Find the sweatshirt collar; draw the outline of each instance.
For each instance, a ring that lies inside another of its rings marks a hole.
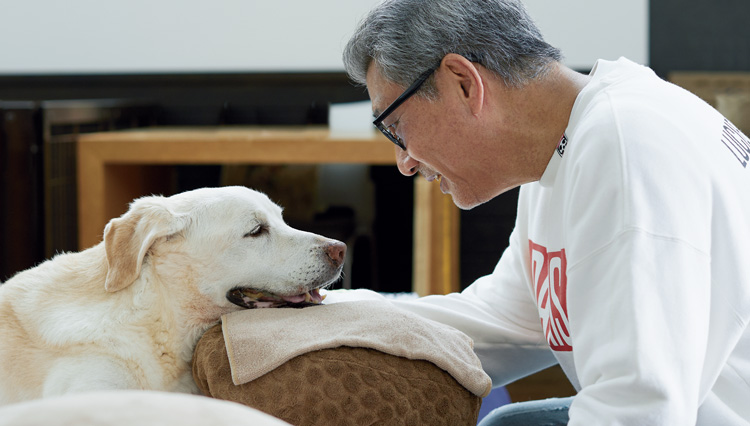
[[[542,187],[553,187],[557,173],[568,143],[567,135],[563,134],[539,182]]]

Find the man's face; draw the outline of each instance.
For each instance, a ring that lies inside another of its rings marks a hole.
[[[466,113],[454,100],[450,93],[442,93],[437,100],[430,101],[415,95],[402,104],[385,119],[384,124],[392,129],[401,139],[406,147],[406,151],[396,147],[397,164],[401,173],[407,176],[419,173],[429,181],[439,181],[441,192],[451,194],[454,202],[459,208],[468,209],[489,200],[476,191],[482,186],[480,165],[473,163],[469,140],[474,137],[461,120]],[[405,89],[386,80],[374,64],[367,72],[367,86],[376,116],[386,109]]]

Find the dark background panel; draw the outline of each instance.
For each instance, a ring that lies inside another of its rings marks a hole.
[[[665,79],[670,71],[750,71],[750,0],[651,0],[649,6],[649,41],[650,66]]]

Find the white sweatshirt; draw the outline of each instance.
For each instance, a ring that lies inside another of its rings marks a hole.
[[[492,274],[481,278],[461,293],[395,303],[466,332],[475,340],[475,349],[496,387],[558,362],[578,391],[569,413],[571,425],[733,425],[750,423],[750,165],[750,141],[709,105],[685,91],[660,79],[650,70],[622,58],[615,62],[599,61],[591,73],[592,79],[576,99],[565,135],[540,181],[521,187],[517,220],[510,244]]]

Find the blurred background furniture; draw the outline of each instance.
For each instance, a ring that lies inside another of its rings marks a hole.
[[[85,249],[101,241],[104,227],[109,220],[124,213],[133,199],[144,195],[169,193],[171,186],[170,170],[160,166],[183,164],[302,164],[357,163],[373,165],[395,164],[394,148],[380,133],[370,132],[368,137],[336,137],[324,126],[253,127],[154,128],[85,134],[78,137],[78,219],[79,249]],[[438,294],[460,291],[458,276],[458,211],[449,197],[442,194],[437,186],[415,179],[414,226],[414,277],[412,290],[421,295]],[[402,239],[390,242],[395,255],[409,251]],[[402,220],[410,220],[405,213]]]
[[[57,253],[78,250],[77,219],[76,152],[76,138],[79,134],[96,131],[113,130],[152,124],[154,106],[128,100],[97,99],[93,100],[13,101],[0,101],[0,207],[0,281],[4,281],[14,273],[30,267]]]

